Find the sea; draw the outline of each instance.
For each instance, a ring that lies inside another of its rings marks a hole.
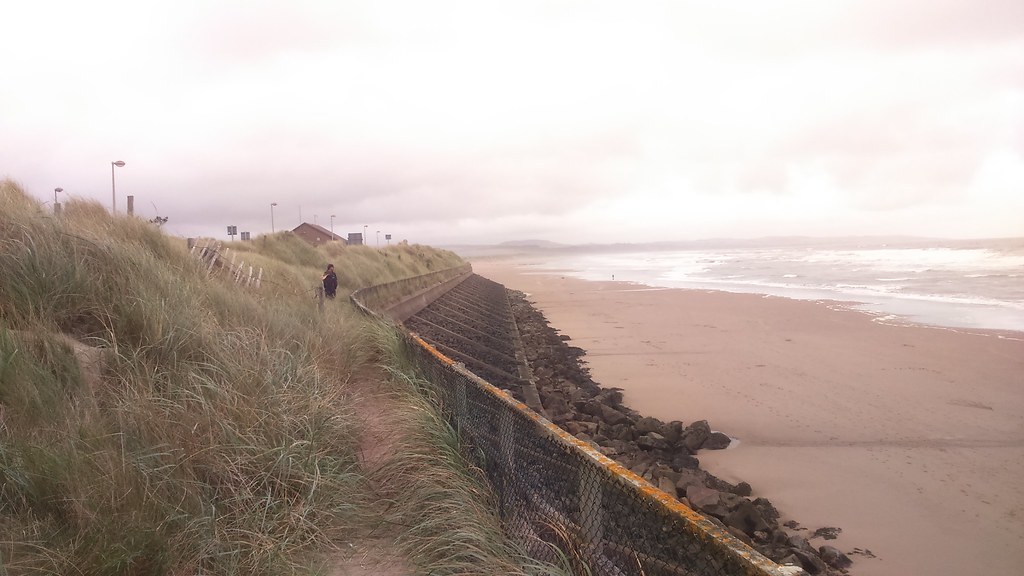
[[[649,287],[713,290],[828,302],[872,315],[877,322],[966,329],[999,330],[1024,332],[1024,239],[960,240],[947,241],[912,239],[900,241],[791,239],[772,241],[713,241],[679,245],[614,246],[543,250],[545,256],[529,266],[539,273],[557,272],[583,279],[632,283]]]

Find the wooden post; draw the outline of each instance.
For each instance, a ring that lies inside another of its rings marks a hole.
[[[324,290],[322,286],[315,287],[315,297],[318,302],[318,310],[321,315],[324,313]]]
[[[211,273],[214,266],[218,257],[217,250],[216,248],[210,252],[210,261],[208,269],[208,274]]]
[[[258,274],[255,281],[255,288],[259,289],[260,287],[263,270],[262,267],[259,270]]]

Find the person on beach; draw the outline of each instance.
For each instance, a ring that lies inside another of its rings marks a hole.
[[[322,277],[323,288],[326,296],[331,299],[335,298],[338,282],[333,263],[328,265],[325,272]]]

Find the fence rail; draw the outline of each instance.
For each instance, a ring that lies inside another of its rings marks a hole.
[[[402,333],[416,363],[435,388],[442,412],[457,430],[475,463],[484,471],[495,492],[506,531],[536,559],[552,561],[568,557],[576,573],[600,576],[703,576],[707,575],[792,576],[806,573],[798,567],[776,565],[721,528],[560,428],[454,361],[414,334]],[[362,297],[373,289],[354,292],[351,300],[366,313],[384,315],[365,305]]]

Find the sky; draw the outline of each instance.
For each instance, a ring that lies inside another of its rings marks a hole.
[[[58,200],[90,199],[110,208],[115,185],[119,212],[132,194],[138,216],[166,216],[169,234],[226,238],[228,224],[256,235],[315,222],[342,235],[367,230],[369,244],[386,237],[437,246],[537,239],[568,243],[638,242],[771,236],[908,235],[955,238],[1024,236],[1024,3],[1019,0],[831,0],[723,1],[488,0],[90,1],[0,0],[0,178],[11,178],[49,207],[56,187],[64,188]],[[110,163],[124,161],[112,180]]]

